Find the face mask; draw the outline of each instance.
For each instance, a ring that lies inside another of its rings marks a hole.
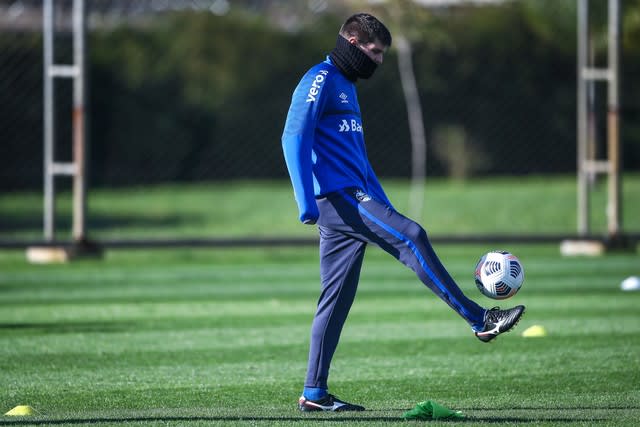
[[[378,65],[358,47],[352,44],[346,39],[340,35],[338,35],[335,48],[331,51],[330,56],[332,61],[343,73],[349,80],[354,81],[358,78],[367,79],[372,76]]]

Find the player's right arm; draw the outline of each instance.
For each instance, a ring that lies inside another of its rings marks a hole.
[[[322,93],[328,73],[327,69],[321,66],[312,68],[302,79],[293,94],[282,138],[283,152],[293,187],[298,208],[300,221],[307,224],[313,224],[317,221],[319,213],[315,199],[312,166],[312,150],[315,138],[315,132],[318,120],[322,107]]]

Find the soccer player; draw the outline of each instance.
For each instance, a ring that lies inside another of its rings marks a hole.
[[[367,157],[364,140],[362,120],[355,84],[357,80],[370,78],[382,61],[392,39],[389,30],[371,14],[359,13],[348,18],[339,31],[335,47],[324,61],[312,67],[303,77],[294,91],[282,138],[283,151],[299,211],[299,220],[306,225],[318,224],[319,238],[321,292],[312,326],[307,372],[303,392],[297,405],[301,411],[362,411],[365,407],[340,400],[328,392],[328,378],[330,366],[344,324],[355,296],[366,246],[370,243],[376,244],[415,272],[421,281],[465,320],[469,323],[477,338],[485,343],[509,330],[518,322],[525,308],[520,306],[507,310],[483,308],[465,296],[437,257],[424,230],[420,225],[396,211],[379,182]]]

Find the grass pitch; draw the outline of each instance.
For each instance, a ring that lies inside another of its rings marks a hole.
[[[593,258],[561,258],[557,246],[509,245],[523,262],[527,278],[520,293],[502,305],[525,304],[528,311],[515,330],[486,345],[477,340],[463,321],[401,265],[375,247],[368,250],[359,291],[333,363],[330,384],[333,393],[368,407],[364,413],[302,414],[295,409],[305,372],[309,329],[318,294],[318,262],[315,248],[291,249],[108,251],[101,261],[78,261],[68,265],[27,265],[23,252],[0,252],[0,410],[4,413],[18,405],[32,405],[39,415],[26,417],[0,416],[0,425],[271,425],[374,426],[407,425],[400,415],[427,398],[466,414],[465,426],[488,425],[637,425],[640,415],[640,292],[622,292],[618,286],[625,277],[640,274],[640,259],[637,254],[622,254]],[[486,307],[494,303],[476,291],[472,281],[473,266],[482,253],[494,247],[438,245],[436,251],[467,294]],[[549,336],[525,339],[519,334],[533,324],[545,326]],[[428,425],[453,425],[434,421]]]
[[[290,182],[286,180],[271,181],[249,180],[245,181],[170,184],[124,188],[91,189],[88,195],[88,228],[90,237],[98,240],[107,239],[163,238],[167,239],[252,236],[281,237],[315,237],[315,228],[300,225],[297,221],[298,213]],[[385,180],[385,190],[396,208],[424,225],[431,236],[504,235],[574,235],[577,229],[576,176],[552,176],[497,177],[460,181],[432,178],[425,183],[424,204],[420,216],[409,212],[410,184],[405,180]],[[0,240],[42,239],[42,194],[35,192],[0,193]],[[640,233],[640,173],[623,176],[621,217],[625,232]],[[590,229],[594,235],[605,235],[607,231],[606,207],[607,185],[602,179],[594,187],[591,194]],[[56,222],[57,238],[71,240],[71,193],[60,190],[58,197]]]

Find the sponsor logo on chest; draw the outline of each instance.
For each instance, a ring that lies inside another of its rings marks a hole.
[[[363,133],[362,124],[357,122],[354,118],[349,121],[345,120],[347,119],[341,119],[343,120],[339,123],[339,127],[338,131],[341,132],[358,132]]]

